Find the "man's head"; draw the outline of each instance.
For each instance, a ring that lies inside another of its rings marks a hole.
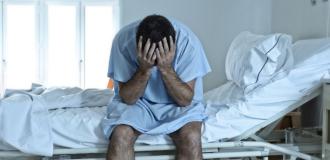
[[[169,20],[163,16],[159,15],[151,15],[146,17],[140,22],[136,34],[136,43],[138,43],[140,35],[141,36],[143,36],[142,47],[143,49],[149,37],[152,43],[156,43],[160,41],[165,37],[167,38],[168,44],[170,44],[169,40],[169,36],[173,36],[172,37],[175,44],[175,32],[174,28]]]

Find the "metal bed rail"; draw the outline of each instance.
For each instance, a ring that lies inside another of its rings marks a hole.
[[[299,158],[306,160],[319,160],[319,158],[300,152],[297,150],[313,153],[320,153],[321,149],[321,144],[317,143],[312,144],[273,144],[265,142],[245,141],[239,141],[235,142],[223,142],[207,143],[203,144],[203,149],[216,149],[209,152],[203,152],[203,159],[222,158],[228,158],[251,157],[266,157],[273,155],[287,155],[293,159]],[[106,148],[90,148],[76,149],[63,148],[54,150],[54,155],[64,155],[87,154],[102,154],[106,153]],[[162,151],[166,151],[175,150],[175,145],[135,145],[135,153],[145,152]],[[152,160],[150,159],[165,160],[174,159],[174,155],[143,155],[135,157],[138,160]],[[17,151],[0,151],[0,157],[25,157],[34,156],[28,154]],[[303,145],[306,148],[301,149]],[[43,158],[47,160],[47,157]]]

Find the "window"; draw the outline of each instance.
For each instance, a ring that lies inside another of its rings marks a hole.
[[[76,39],[76,33],[77,35],[76,26],[77,22],[76,17],[76,6],[49,5],[48,8],[48,56],[47,63],[48,67],[47,78],[47,84],[52,86],[57,85],[79,86],[79,57],[76,50],[77,46]]]
[[[6,86],[10,88],[29,88],[32,82],[36,81],[37,79],[36,71],[37,65],[35,26],[35,7],[32,5],[7,5],[5,9],[4,15],[6,15],[4,18],[5,25],[4,26],[5,34],[4,32],[5,38],[4,50],[6,54],[6,64],[5,77]]]
[[[115,33],[113,29],[111,30],[113,24],[112,14],[112,7],[106,6],[102,7],[92,6],[88,6],[86,7],[85,36],[86,34],[85,53],[85,85],[87,88],[92,87],[104,87],[104,84],[107,84],[108,79],[102,78],[107,74],[109,56],[110,56],[111,43]],[[104,19],[108,19],[108,21],[104,21]]]
[[[30,88],[32,82],[38,82],[50,86],[78,86],[84,88],[106,88],[108,80],[107,75],[107,70],[112,40],[118,29],[119,21],[118,0],[74,0],[70,1],[62,0],[35,0],[31,1],[23,0],[0,0],[0,37],[0,91],[6,88],[17,88],[21,89]]]

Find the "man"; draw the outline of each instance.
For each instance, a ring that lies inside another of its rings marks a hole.
[[[111,52],[108,76],[114,80],[115,95],[108,107],[108,113],[102,123],[105,135],[110,139],[108,150],[107,159],[114,160],[129,160],[134,159],[134,144],[137,138],[141,134],[147,134],[151,135],[168,134],[172,139],[177,148],[176,159],[185,160],[198,160],[202,159],[201,145],[201,123],[206,117],[202,102],[203,98],[202,77],[210,71],[210,68],[206,58],[201,44],[195,35],[185,26],[179,22],[174,20],[169,20],[162,16],[158,15],[146,16],[142,21],[135,22],[121,29],[114,39]]]

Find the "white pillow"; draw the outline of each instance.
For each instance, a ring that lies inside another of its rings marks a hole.
[[[225,67],[226,67],[226,75],[228,80],[232,80],[240,87],[244,90],[244,94],[248,93],[259,87],[264,85],[275,79],[279,79],[286,75],[288,71],[292,68],[293,64],[292,47],[292,40],[291,36],[284,34],[274,34],[265,36],[253,34],[249,32],[242,32],[232,42],[227,55]]]

